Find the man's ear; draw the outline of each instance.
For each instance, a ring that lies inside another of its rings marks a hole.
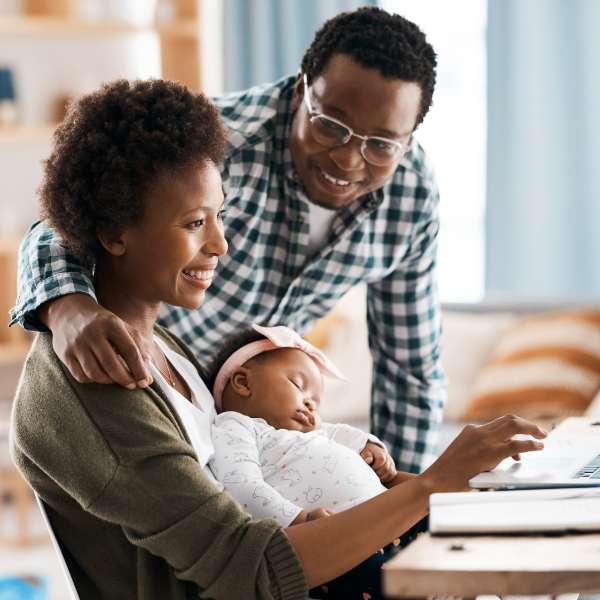
[[[303,82],[303,75],[300,70],[297,75],[296,80],[294,84],[293,94],[291,108],[292,106],[292,112],[294,112],[300,107],[303,100],[303,95],[305,92]]]
[[[249,369],[244,367],[240,367],[234,371],[230,378],[229,383],[234,391],[241,397],[249,397],[251,394],[251,384],[249,374]]]
[[[104,230],[97,229],[96,232],[99,242],[106,252],[114,256],[121,256],[125,254],[126,248],[126,241],[123,232],[111,232]]]

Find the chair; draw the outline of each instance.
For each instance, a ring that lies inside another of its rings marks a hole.
[[[36,501],[39,507],[43,519],[46,526],[52,542],[52,544],[58,556],[59,561],[68,585],[70,597],[71,600],[80,600],[76,587],[70,573],[62,552],[61,548],[55,535],[42,499],[38,495],[37,493],[34,493]]]

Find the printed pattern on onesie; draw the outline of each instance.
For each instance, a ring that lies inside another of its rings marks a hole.
[[[349,426],[323,424],[321,429],[306,433],[273,428],[262,419],[252,418],[233,412],[227,412],[217,416],[213,430],[215,453],[211,466],[215,475],[235,499],[256,518],[273,517],[284,526],[289,525],[301,510],[310,511],[316,508],[324,508],[337,512],[377,495],[386,489],[371,468],[359,454],[367,440],[377,439]]]

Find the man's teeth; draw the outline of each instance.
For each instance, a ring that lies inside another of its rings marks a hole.
[[[326,180],[331,183],[338,186],[345,187],[349,185],[350,185],[350,181],[345,180],[336,178],[321,170],[321,173]]]
[[[190,277],[197,280],[203,281],[212,279],[214,274],[213,270],[206,271],[190,270],[184,270],[183,272]]]

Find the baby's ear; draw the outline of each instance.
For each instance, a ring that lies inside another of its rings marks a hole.
[[[249,397],[251,394],[251,387],[249,381],[248,373],[248,369],[243,367],[238,367],[231,376],[229,382],[234,391],[240,396],[245,397]]]

